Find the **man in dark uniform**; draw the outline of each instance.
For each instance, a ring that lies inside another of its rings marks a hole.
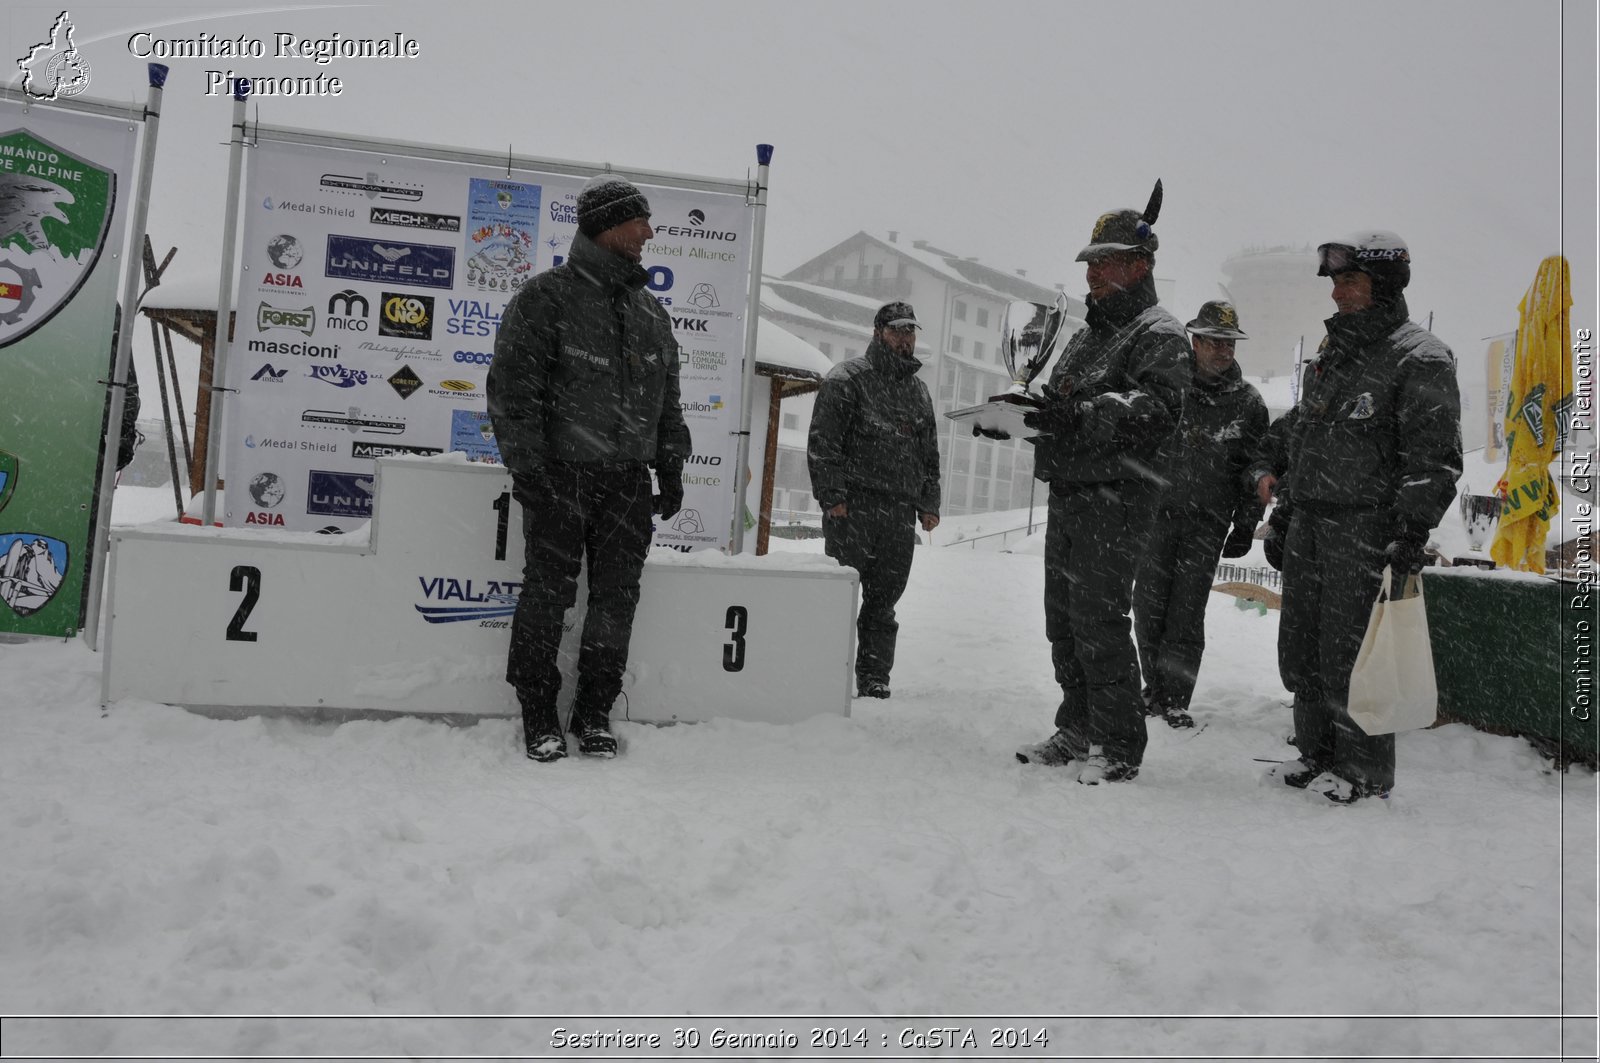
[[[938,525],[940,504],[939,461],[933,405],[925,384],[915,375],[922,364],[915,356],[917,323],[912,305],[897,301],[881,307],[875,316],[872,338],[864,356],[841,363],[830,371],[818,394],[808,435],[808,464],[815,496],[822,510],[826,553],[859,572],[862,598],[857,624],[857,697],[888,698],[898,628],[894,608],[908,581],[916,541],[915,524],[930,532]]]
[[[513,623],[507,674],[521,705],[527,756],[545,763],[567,755],[557,710],[563,613],[574,603],[581,563],[587,558],[588,597],[570,725],[583,755],[612,758],[618,750],[608,715],[621,687],[654,512],[669,519],[683,504],[682,469],[691,444],[679,403],[679,352],[668,317],[645,287],[648,275],[639,263],[645,242],[653,236],[648,202],[637,187],[615,175],[600,175],[586,184],[577,201],[578,231],[566,262],[529,280],[508,304],[499,329],[487,382],[488,405],[497,440],[524,515],[524,581]],[[651,465],[661,488],[652,500]]]
[[[1102,214],[1078,260],[1087,263],[1087,327],[1072,335],[1045,388],[1046,403],[1025,422],[1037,432],[1035,474],[1050,485],[1045,561],[1045,618],[1055,675],[1063,693],[1051,737],[1016,751],[1021,762],[1066,767],[1084,784],[1132,780],[1138,773],[1147,739],[1137,659],[1129,626],[1132,585],[1157,494],[1155,465],[1158,453],[1179,422],[1190,373],[1184,327],[1159,305],[1152,272],[1158,241],[1151,228],[1159,211],[1162,190],[1159,181],[1145,211],[1123,210]]]
[[[1277,507],[1288,514],[1283,547],[1284,596],[1279,639],[1279,670],[1294,699],[1294,729],[1300,758],[1272,770],[1269,776],[1345,804],[1371,795],[1386,796],[1394,781],[1394,735],[1368,736],[1346,712],[1350,678],[1385,567],[1391,568],[1397,588],[1423,567],[1426,539],[1450,504],[1462,467],[1459,396],[1454,355],[1438,338],[1410,321],[1403,291],[1410,279],[1410,254],[1405,242],[1393,232],[1367,230],[1319,247],[1319,275],[1331,276],[1337,313],[1326,321],[1327,339],[1290,420],[1287,468]]]
[[[1237,557],[1249,552],[1262,509],[1248,471],[1262,445],[1270,418],[1259,392],[1245,380],[1235,358],[1235,342],[1244,338],[1234,306],[1224,301],[1206,302],[1186,327],[1193,337],[1193,382],[1186,396],[1180,426],[1163,448],[1157,465],[1164,482],[1151,534],[1140,566],[1134,594],[1134,624],[1145,684],[1146,712],[1176,728],[1194,727],[1189,707],[1205,645],[1205,612],[1219,556]]]

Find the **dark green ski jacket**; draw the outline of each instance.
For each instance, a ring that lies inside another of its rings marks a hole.
[[[1235,363],[1221,378],[1209,382],[1196,373],[1186,396],[1178,430],[1162,446],[1157,466],[1164,481],[1160,504],[1163,509],[1205,512],[1224,522],[1255,526],[1262,513],[1249,472],[1264,443],[1270,421],[1267,408],[1257,389],[1243,379],[1241,368]]]
[[[1327,319],[1327,348],[1308,374],[1292,421],[1288,477],[1291,502],[1390,510],[1398,531],[1426,532],[1436,527],[1451,502],[1463,467],[1459,395],[1454,354],[1436,336],[1411,322],[1403,298],[1359,312]]]
[[[808,437],[808,463],[814,495],[823,510],[850,500],[853,493],[864,493],[914,503],[919,513],[939,514],[940,504],[939,459],[933,406],[925,384],[916,376],[920,361],[898,355],[874,339],[863,356],[836,365],[826,377],[816,400]]]
[[[545,460],[585,463],[683,461],[692,449],[679,402],[679,349],[668,316],[645,287],[647,274],[638,264],[604,250],[580,233],[575,236],[569,258],[561,265],[531,278],[514,296],[502,317],[487,381],[488,408],[504,463],[513,473],[535,469]]]

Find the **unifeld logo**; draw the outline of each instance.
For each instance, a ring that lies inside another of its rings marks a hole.
[[[513,616],[521,586],[521,581],[487,581],[481,585],[472,580],[438,576],[418,576],[425,603],[450,603],[446,604],[413,604],[426,622],[435,624],[468,621],[479,621]]]

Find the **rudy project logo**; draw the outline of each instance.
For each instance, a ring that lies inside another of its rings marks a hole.
[[[116,175],[21,128],[0,134],[0,192],[0,349],[23,338],[50,320],[78,292],[100,257],[109,231],[116,191]]]
[[[51,100],[78,95],[88,87],[91,74],[89,65],[75,46],[74,39],[75,28],[68,11],[62,11],[51,27],[49,39],[33,46],[16,63],[22,74],[22,88],[29,97],[38,100]]]
[[[0,598],[18,617],[27,617],[48,605],[59,589],[69,567],[69,549],[65,541],[33,532],[0,533]]]
[[[433,330],[434,299],[430,296],[385,292],[381,296],[381,308],[378,331],[380,335],[401,338],[432,340]]]
[[[276,328],[282,328],[300,332],[308,337],[315,332],[315,311],[313,306],[296,309],[287,309],[274,307],[262,301],[258,307],[257,331],[265,331]]]

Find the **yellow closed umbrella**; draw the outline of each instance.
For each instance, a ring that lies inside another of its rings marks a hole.
[[[1570,269],[1564,256],[1550,256],[1541,263],[1533,283],[1519,305],[1519,326],[1514,366],[1505,417],[1508,463],[1501,487],[1503,502],[1496,534],[1489,551],[1496,562],[1509,568],[1544,573],[1544,545],[1550,522],[1559,505],[1559,497],[1549,471],[1564,418],[1572,405],[1572,371],[1569,353],[1570,311]]]

